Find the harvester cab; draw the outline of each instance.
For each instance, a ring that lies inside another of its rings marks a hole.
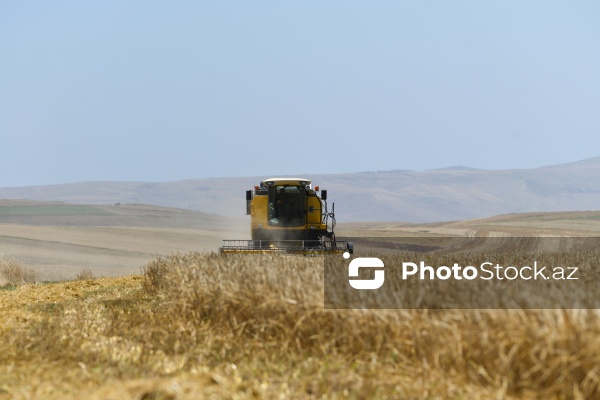
[[[263,181],[252,190],[246,191],[246,214],[251,216],[251,240],[223,240],[223,246],[219,249],[223,253],[251,253],[276,252],[305,254],[312,253],[330,253],[353,252],[353,246],[352,242],[337,241],[334,234],[335,222],[334,203],[329,211],[327,203],[327,190],[319,190],[318,186],[313,188],[310,180],[299,178],[271,178]]]

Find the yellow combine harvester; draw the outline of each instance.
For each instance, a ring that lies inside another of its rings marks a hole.
[[[319,186],[313,188],[310,180],[299,178],[271,178],[263,181],[252,190],[246,191],[246,214],[251,216],[251,240],[223,240],[223,246],[219,249],[223,253],[256,253],[277,252],[302,254],[321,253],[332,253],[353,252],[353,243],[343,241],[336,241],[334,231],[335,223],[334,204],[330,213],[327,207],[327,190],[322,190],[318,196]]]

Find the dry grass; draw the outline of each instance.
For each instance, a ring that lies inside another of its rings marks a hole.
[[[599,398],[600,324],[597,311],[524,310],[327,310],[323,308],[323,260],[318,257],[266,256],[226,256],[196,253],[156,259],[146,266],[142,277],[93,280],[41,286],[26,286],[4,294],[3,307],[24,295],[47,300],[41,303],[24,303],[28,314],[18,315],[0,331],[0,365],[10,366],[0,371],[0,398],[48,398],[131,399],[154,398],[182,399],[203,398],[351,398],[458,398]]]
[[[11,258],[9,258],[3,255],[0,255],[0,287],[13,287],[29,283],[34,283],[36,280],[36,275],[34,271],[23,264]]]
[[[75,279],[76,280],[88,280],[96,278],[92,271],[88,268],[83,268],[80,272],[76,274]]]

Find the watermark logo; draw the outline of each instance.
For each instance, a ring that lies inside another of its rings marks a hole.
[[[359,268],[382,268],[374,270],[374,279],[350,279],[349,282],[354,289],[365,290],[373,290],[381,288],[384,283],[385,278],[384,273],[384,264],[381,259],[372,257],[359,257],[352,260],[349,264],[349,277],[359,277]]]
[[[600,237],[586,238],[541,237],[527,238],[500,237],[470,238],[456,237],[406,237],[384,242],[383,251],[378,253],[377,238],[365,238],[365,243],[372,245],[369,255],[356,257],[348,252],[333,257],[324,257],[324,307],[331,309],[589,309],[600,309],[598,290],[600,286]]]

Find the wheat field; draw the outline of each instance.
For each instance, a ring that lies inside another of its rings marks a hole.
[[[30,284],[17,278],[0,291],[0,399],[76,399],[195,399],[199,398],[230,399],[423,399],[535,399],[539,398],[584,399],[600,397],[600,324],[597,310],[328,310],[323,307],[323,261],[321,257],[220,255],[213,253],[188,253],[156,258],[145,266],[140,276],[88,279],[48,284]]]

